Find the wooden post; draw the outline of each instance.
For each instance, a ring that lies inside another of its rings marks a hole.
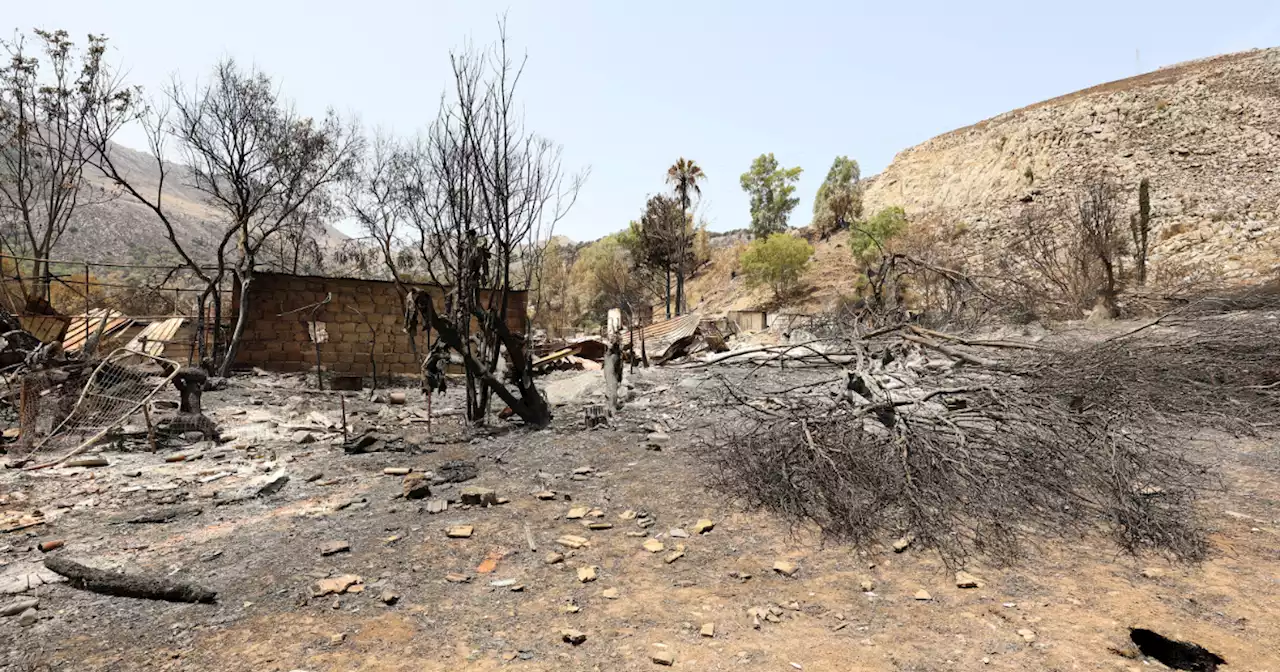
[[[143,405],[143,413],[147,429],[147,434],[150,451],[154,453],[158,450],[156,439],[156,434],[149,410],[150,404],[149,402]]]

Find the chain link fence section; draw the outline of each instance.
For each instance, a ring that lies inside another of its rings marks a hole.
[[[179,368],[176,362],[148,353],[119,348],[102,360],[89,376],[70,410],[32,450],[31,455],[41,451],[50,452],[71,449],[64,455],[54,461],[29,468],[35,469],[56,465],[96,444],[112,430],[125,424],[131,416],[142,411],[151,398],[171,383]],[[151,373],[137,364],[156,364],[162,373]],[[44,414],[49,405],[41,402],[38,412]],[[58,405],[65,407],[71,395],[66,395]],[[41,420],[38,416],[34,418],[34,428],[38,431]]]

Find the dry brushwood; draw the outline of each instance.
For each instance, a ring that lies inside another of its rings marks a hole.
[[[955,565],[975,554],[1012,562],[1028,536],[1082,536],[1105,530],[1127,552],[1155,551],[1193,562],[1204,557],[1209,547],[1194,507],[1199,493],[1216,485],[1211,470],[1184,455],[1186,427],[1251,428],[1280,411],[1280,337],[1266,316],[1205,320],[1134,332],[1105,342],[1061,346],[1056,350],[1020,349],[1004,343],[948,339],[953,345],[938,347],[944,335],[903,334],[897,344],[851,343],[858,356],[838,355],[848,372],[839,384],[824,379],[769,392],[753,391],[746,383],[725,383],[724,406],[744,416],[705,446],[718,486],[794,521],[816,523],[826,534],[864,546],[908,533]],[[992,346],[1007,359],[994,360],[965,350],[971,344]],[[950,366],[935,366],[939,352],[954,360]],[[878,348],[897,357],[861,356]],[[832,397],[813,393],[826,385]]]

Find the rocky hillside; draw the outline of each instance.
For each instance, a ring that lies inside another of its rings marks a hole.
[[[901,205],[916,219],[959,225],[961,245],[980,259],[1001,252],[1000,237],[1014,217],[1029,204],[1065,203],[1086,182],[1106,173],[1124,189],[1127,213],[1136,211],[1137,185],[1142,178],[1150,179],[1154,246],[1151,260],[1152,270],[1194,267],[1242,281],[1275,272],[1280,264],[1280,56],[1280,48],[1238,53],[1185,63],[1052,99],[947,133],[901,152],[883,173],[870,181],[865,199],[868,213],[887,205]]]

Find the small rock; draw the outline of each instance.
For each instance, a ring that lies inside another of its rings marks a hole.
[[[64,546],[66,542],[63,540],[52,540],[39,543],[37,547],[42,553],[46,553],[55,550]]]
[[[468,583],[471,581],[471,577],[465,574],[453,573],[448,573],[445,578],[449,583]]]
[[[572,603],[568,603],[561,608],[561,612],[568,614],[577,613],[580,611],[580,607],[576,604]]]
[[[562,554],[554,551],[547,554],[544,558],[544,564],[552,565],[562,563],[566,557]]]
[[[580,467],[574,469],[572,473],[574,475],[587,475],[592,473],[596,470],[591,467]]]
[[[563,546],[574,549],[578,549],[588,545],[589,544],[589,540],[583,537],[572,535],[564,535],[556,540],[557,543]]]
[[[875,585],[873,581],[869,579],[863,579],[860,583],[860,588],[863,593],[873,592]]]
[[[966,589],[976,588],[980,587],[980,583],[978,579],[972,575],[964,571],[957,571],[955,578],[957,588]]]
[[[450,538],[470,538],[473,533],[473,527],[469,525],[455,525],[446,529],[446,536]]]
[[[793,577],[799,570],[799,566],[789,561],[780,560],[774,563],[773,568],[775,572],[787,577]]]
[[[0,606],[0,617],[7,617],[15,615],[19,615],[29,610],[36,609],[39,604],[39,598],[28,598]],[[27,581],[22,581],[24,589]]]
[[[435,514],[442,513],[448,510],[448,500],[444,499],[433,499],[427,501],[425,505],[425,509],[428,514]]]
[[[715,627],[714,623],[706,623],[701,626],[700,633],[701,637],[712,638],[715,636]]]
[[[560,632],[562,640],[563,641],[572,645],[577,646],[583,643],[587,638],[586,634],[574,629],[562,629]]]
[[[895,553],[902,553],[912,544],[912,538],[908,536],[904,536],[893,543],[892,547]]]
[[[612,523],[604,522],[600,522],[591,522],[586,524],[587,529],[595,531],[607,530],[613,527]]]
[[[397,475],[402,476],[410,474],[413,470],[407,467],[388,467],[383,470],[383,475]]]
[[[619,599],[619,593],[618,589],[614,588],[609,588],[604,590],[601,594],[603,598],[610,599]]]
[[[597,575],[598,567],[594,566],[584,566],[578,568],[576,571],[578,580],[583,583],[587,583],[597,580]]]
[[[574,507],[569,510],[565,517],[567,519],[583,519],[590,511],[590,507]]]
[[[497,505],[499,499],[494,491],[490,489],[473,486],[469,486],[462,489],[460,495],[461,503],[465,505],[478,506],[482,506]]]
[[[346,635],[343,633],[340,633],[331,635],[330,640],[330,644],[335,646],[340,644],[344,642]]]
[[[19,615],[18,620],[18,624],[25,627],[34,625],[38,621],[39,617],[37,610],[34,608],[28,608]]]
[[[656,651],[650,656],[653,663],[664,666],[673,666],[675,661],[674,655],[668,651]]]
[[[402,488],[404,498],[412,500],[425,498],[431,496],[430,484],[425,474],[419,473],[411,473],[403,477]]]
[[[489,582],[491,587],[500,588],[510,588],[516,585],[518,582],[514,579],[502,579]]]
[[[674,528],[669,531],[669,535],[673,538],[688,538],[689,534],[685,530],[678,528]]]
[[[683,557],[684,557],[685,553],[683,550],[677,550],[669,554],[664,558],[664,562],[667,564],[673,563]]]
[[[656,539],[648,539],[642,545],[645,550],[654,553],[662,552],[665,549],[665,545],[660,541]]]
[[[261,497],[266,497],[274,494],[280,491],[288,482],[290,478],[286,472],[282,470],[270,475],[263,484],[257,489],[256,496]]]
[[[651,446],[661,447],[667,445],[670,441],[670,436],[663,432],[652,432],[646,438],[647,444]]]
[[[341,594],[347,592],[353,587],[358,585],[363,582],[362,578],[356,575],[350,574],[346,574],[319,580],[317,584],[316,596],[322,596],[333,594]]]
[[[630,520],[634,520],[637,516],[637,512],[633,510],[628,509],[619,514],[619,519],[625,521]]]
[[[556,497],[556,493],[552,491],[541,491],[533,494],[537,499],[545,501],[554,500]]]
[[[318,439],[311,432],[304,430],[298,430],[293,433],[292,438],[293,442],[300,444],[308,444],[313,443]]]
[[[1025,642],[1029,643],[1036,641],[1036,633],[1032,630],[1026,628],[1017,630],[1017,634],[1022,637]]]
[[[389,606],[396,604],[400,599],[400,594],[388,590],[382,592],[379,599],[385,604]]]
[[[97,467],[108,466],[108,460],[100,456],[86,456],[69,460],[61,465],[64,467]]]
[[[1154,567],[1147,567],[1140,570],[1140,575],[1145,578],[1152,579],[1161,578],[1165,576],[1165,572],[1163,569]]]
[[[336,540],[334,541],[329,541],[322,544],[319,549],[322,556],[328,556],[351,550],[348,541]]]
[[[932,600],[930,593],[923,589],[919,589],[913,596],[914,599],[920,601],[928,601]]]
[[[694,525],[692,529],[695,534],[704,534],[714,529],[715,523],[709,519],[699,519]]]

